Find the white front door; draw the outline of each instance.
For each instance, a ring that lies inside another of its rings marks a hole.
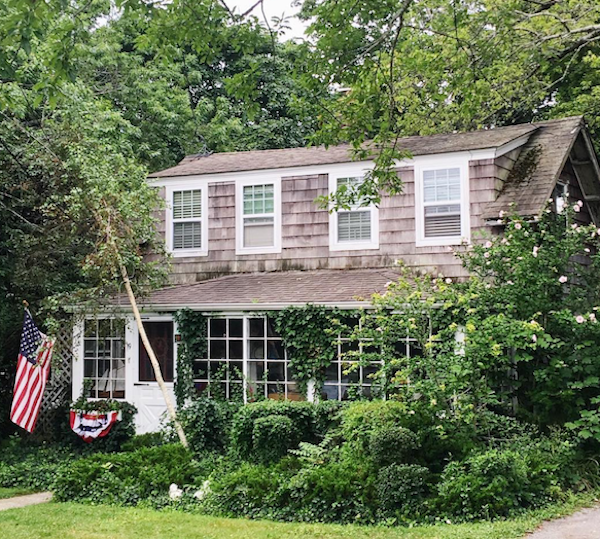
[[[167,409],[163,394],[156,381],[152,367],[145,349],[139,337],[139,333],[136,328],[134,332],[133,347],[133,397],[132,401],[139,411],[136,417],[136,430],[137,434],[158,431],[167,418]],[[170,318],[151,318],[144,321],[144,326],[149,339],[161,367],[162,374],[172,399],[175,403],[173,383],[175,372],[175,357],[174,324]]]

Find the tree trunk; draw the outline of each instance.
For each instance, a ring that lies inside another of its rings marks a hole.
[[[164,381],[159,363],[149,341],[144,327],[141,318],[137,304],[125,266],[121,264],[120,268],[122,277],[133,312],[141,339],[147,352],[154,371],[156,380],[162,392],[170,418],[173,422],[180,441],[185,448],[189,448],[186,436],[181,425],[177,419],[175,407]]]

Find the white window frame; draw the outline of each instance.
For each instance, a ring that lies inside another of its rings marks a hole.
[[[209,241],[208,234],[208,182],[197,182],[191,183],[187,183],[182,183],[170,184],[166,189],[166,200],[167,204],[166,213],[166,231],[165,229],[167,250],[171,253],[173,257],[195,257],[208,255],[208,245]],[[174,192],[183,191],[193,191],[200,190],[202,208],[200,220],[202,244],[201,248],[187,249],[174,249],[173,243],[174,222],[199,221],[195,218],[173,220],[173,200]]]
[[[415,188],[415,204],[416,246],[419,247],[459,245],[463,243],[469,243],[471,239],[470,222],[470,201],[469,192],[470,188],[469,175],[469,158],[457,159],[449,159],[442,155],[422,161],[416,161],[414,166]],[[460,171],[460,182],[461,196],[460,200],[461,224],[461,232],[460,236],[425,237],[424,214],[424,175],[425,171],[445,170],[457,167]]]
[[[379,209],[375,204],[361,207],[357,205],[348,210],[342,209],[330,212],[329,217],[329,251],[336,251],[368,250],[379,249]],[[371,236],[370,240],[356,240],[345,242],[338,241],[338,214],[350,211],[366,211],[370,212],[371,226]],[[339,179],[361,177],[365,175],[365,170],[358,170],[355,168],[349,168],[329,174],[328,186],[330,195],[336,192]]]
[[[282,249],[282,236],[281,181],[281,177],[268,176],[266,175],[262,177],[238,179],[236,183],[235,209],[236,217],[236,255],[281,253]],[[244,217],[263,217],[268,215],[266,214],[244,215],[243,208],[244,201],[243,197],[244,187],[262,185],[272,184],[274,193],[274,209],[273,213],[274,231],[274,246],[248,247],[244,247]]]

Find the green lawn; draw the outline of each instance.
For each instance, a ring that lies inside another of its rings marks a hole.
[[[352,526],[289,524],[250,520],[217,518],[181,512],[85,505],[51,503],[0,512],[0,528],[5,536],[15,539],[137,539],[141,537],[145,539],[296,539],[308,538],[317,539],[351,538],[356,539],[504,539],[519,538],[537,526],[543,519],[562,515],[593,501],[592,496],[577,498],[560,506],[511,521],[462,525],[445,525],[414,528],[372,528]]]
[[[6,488],[0,487],[0,499],[29,494],[33,492],[32,490],[19,487],[14,487]]]

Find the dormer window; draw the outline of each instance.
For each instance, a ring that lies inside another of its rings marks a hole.
[[[334,251],[349,250],[366,250],[379,248],[379,237],[378,208],[373,205],[363,206],[359,203],[348,209],[340,209],[330,214],[330,250]],[[339,177],[330,179],[330,188],[332,192],[344,186],[348,189],[356,189],[363,180],[362,176],[350,176],[346,177]]]
[[[281,252],[281,208],[280,193],[281,187],[279,179],[270,181],[255,181],[247,180],[239,181],[237,185],[236,208],[237,234],[237,254],[252,254],[275,253]]]
[[[207,224],[207,202],[206,187],[202,187],[191,189],[184,189],[173,186],[168,189],[167,198],[169,207],[167,211],[168,216],[166,236],[168,249],[175,257],[206,255],[208,251]]]
[[[437,167],[415,167],[415,190],[416,210],[417,246],[455,245],[468,240],[470,235],[468,170],[465,162]]]
[[[553,189],[552,198],[554,202],[554,208],[557,213],[561,213],[566,205],[568,204],[568,188],[566,184],[561,182],[558,182]]]

